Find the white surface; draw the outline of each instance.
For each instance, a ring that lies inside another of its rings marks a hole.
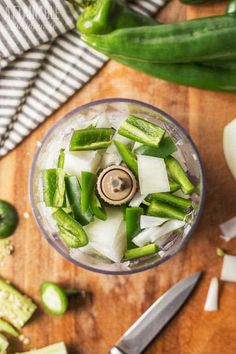
[[[224,255],[223,262],[220,279],[224,281],[236,282],[236,256],[226,255]]]
[[[145,215],[141,215],[140,220],[140,228],[143,229],[158,226],[162,224],[168,220],[167,218],[163,218],[151,216]]]
[[[223,134],[223,147],[225,158],[229,168],[235,179],[236,179],[236,119],[232,120],[229,124],[225,126]]]
[[[139,181],[140,191],[142,195],[146,195],[150,193],[159,192],[169,192],[170,189],[167,172],[165,163],[163,159],[155,157],[140,155],[137,156],[138,167]]]
[[[66,173],[80,177],[82,171],[86,171],[95,173],[97,169],[101,159],[101,155],[96,151],[83,151],[73,152],[65,151],[64,169]]]
[[[219,283],[217,277],[213,277],[211,280],[209,287],[205,304],[204,309],[204,311],[217,311],[218,309],[218,303],[219,287]]]
[[[146,197],[147,195],[148,194],[144,195],[141,195],[140,191],[138,191],[134,196],[131,201],[130,200],[129,206],[134,207],[138,207]]]
[[[224,223],[220,224],[219,226],[223,234],[223,238],[227,241],[231,240],[232,238],[236,237],[236,217],[234,217]]]

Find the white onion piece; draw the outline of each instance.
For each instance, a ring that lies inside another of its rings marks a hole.
[[[133,151],[143,145],[143,144],[139,142],[135,142],[134,146],[133,147]]]
[[[176,220],[169,220],[171,221],[167,221],[163,226],[157,227],[156,231],[151,238],[151,242],[156,242],[159,238],[184,226],[185,224],[185,222],[184,221]]]
[[[213,277],[211,280],[209,287],[207,296],[204,308],[204,311],[217,311],[218,309],[218,301],[219,287],[219,283],[217,277]]]
[[[177,190],[177,191],[173,193],[173,194],[177,196],[185,199],[189,199],[190,196],[183,193],[182,190]]]
[[[236,237],[236,217],[233,217],[233,218],[224,223],[220,224],[219,226],[223,234],[223,236],[220,236],[226,241],[228,241]]]
[[[120,262],[123,257],[126,248],[125,225],[123,219],[123,215],[120,208],[108,208],[106,209],[108,217],[106,221],[99,220],[97,219],[92,223],[88,225],[84,226],[84,231],[85,230],[88,236],[91,246],[96,250],[106,257],[110,259],[115,262]]]
[[[223,262],[220,279],[224,281],[236,282],[236,256],[226,255],[224,255]]]
[[[223,149],[226,161],[230,170],[236,180],[236,119],[232,120],[229,124],[225,126],[223,134]]]
[[[152,235],[156,232],[156,228],[155,227],[151,227],[146,229],[145,229],[142,231],[136,236],[132,239],[132,242],[136,245],[140,247],[142,247],[150,243],[151,241]]]
[[[127,145],[132,148],[134,144],[134,141],[130,140],[130,139],[123,136],[122,136],[116,132],[113,137],[113,141],[117,140],[118,141],[119,141],[124,144]],[[114,143],[113,143],[107,148],[106,152],[109,153],[116,153],[118,151]]]
[[[165,163],[163,159],[155,157],[139,155],[137,157],[138,164],[138,168],[139,180],[140,191],[142,195],[146,195],[150,193],[159,192],[169,192],[170,190],[169,182]]]
[[[105,168],[112,165],[118,165],[120,164],[122,160],[119,154],[120,153],[104,153],[102,156],[102,158],[100,166],[101,168]]]
[[[80,177],[82,171],[95,172],[96,172],[97,169],[101,159],[101,155],[96,151],[85,151],[71,152],[65,151],[64,169],[66,173]]]
[[[134,207],[138,207],[146,197],[147,195],[148,194],[144,195],[141,195],[140,191],[138,191],[134,196],[131,201],[130,200],[129,206]]]
[[[111,126],[110,122],[106,113],[104,113],[100,115],[96,118],[96,128],[111,128]]]
[[[169,219],[166,218],[163,218],[151,216],[145,215],[141,215],[140,220],[140,228],[143,229],[158,226],[162,224]]]

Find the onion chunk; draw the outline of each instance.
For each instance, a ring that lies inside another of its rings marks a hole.
[[[220,237],[227,241],[228,241],[236,237],[236,217],[233,217],[233,218],[229,220],[224,223],[220,224],[219,226],[223,234],[224,235]]]
[[[224,255],[223,262],[220,279],[224,281],[236,282],[236,256],[228,255]]]
[[[219,287],[219,283],[217,277],[213,277],[211,280],[209,287],[207,296],[204,308],[204,311],[209,311],[209,312],[218,310],[218,303]]]

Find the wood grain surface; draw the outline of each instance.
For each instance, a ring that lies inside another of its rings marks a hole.
[[[111,61],[86,87],[75,95],[17,148],[0,161],[0,198],[8,200],[18,207],[20,223],[14,238],[15,252],[0,269],[0,275],[10,280],[39,304],[39,310],[22,332],[30,337],[31,343],[25,346],[15,340],[12,348],[21,351],[31,348],[39,347],[63,340],[67,344],[70,354],[107,354],[108,350],[148,306],[174,283],[185,276],[199,270],[204,271],[203,279],[191,298],[181,311],[145,352],[149,354],[236,354],[236,284],[230,283],[222,284],[220,290],[220,311],[213,313],[205,313],[203,308],[210,278],[219,275],[222,261],[215,253],[216,247],[222,247],[232,253],[236,253],[236,240],[227,244],[219,238],[218,224],[234,216],[236,212],[236,182],[231,175],[225,163],[222,148],[222,133],[224,125],[236,116],[236,95],[232,94],[216,93],[183,87],[152,78],[124,67]],[[121,97],[137,99],[153,104],[176,118],[190,134],[198,147],[205,165],[207,184],[207,194],[205,207],[199,226],[186,247],[168,262],[154,269],[131,276],[107,276],[89,272],[70,263],[64,259],[52,249],[39,232],[30,210],[28,190],[28,180],[29,170],[36,147],[36,143],[59,118],[72,109],[84,103],[106,97]],[[47,315],[40,309],[38,287],[45,280],[51,280],[65,285],[83,288],[91,294],[84,300],[74,299],[70,310],[64,317],[54,318]],[[219,3],[205,6],[187,7],[173,0],[160,15],[161,20],[170,22],[186,18],[192,18],[223,13],[225,4]],[[31,214],[29,220],[22,217],[25,210]]]

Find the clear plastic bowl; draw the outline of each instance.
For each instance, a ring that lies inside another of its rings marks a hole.
[[[174,256],[177,252],[183,248],[197,226],[203,207],[205,195],[205,182],[203,166],[197,150],[193,142],[184,129],[170,116],[157,108],[145,103],[128,99],[105,99],[89,103],[77,108],[69,113],[57,122],[49,131],[43,140],[41,145],[38,149],[33,160],[30,176],[30,196],[31,204],[36,221],[42,233],[48,242],[64,257],[75,264],[89,270],[106,274],[130,274],[143,271],[159,265]],[[72,252],[64,245],[58,237],[56,230],[56,225],[51,216],[50,209],[45,207],[42,202],[42,188],[41,169],[53,167],[61,147],[69,135],[71,129],[81,127],[93,119],[104,113],[108,113],[110,118],[114,121],[114,126],[126,117],[128,113],[139,116],[164,127],[176,143],[178,147],[177,158],[185,164],[190,177],[198,186],[199,194],[194,196],[197,201],[195,209],[192,215],[191,226],[189,224],[181,231],[171,235],[161,253],[161,257],[157,254],[135,260],[128,263],[114,263],[106,259],[93,254],[87,254],[79,250]]]

